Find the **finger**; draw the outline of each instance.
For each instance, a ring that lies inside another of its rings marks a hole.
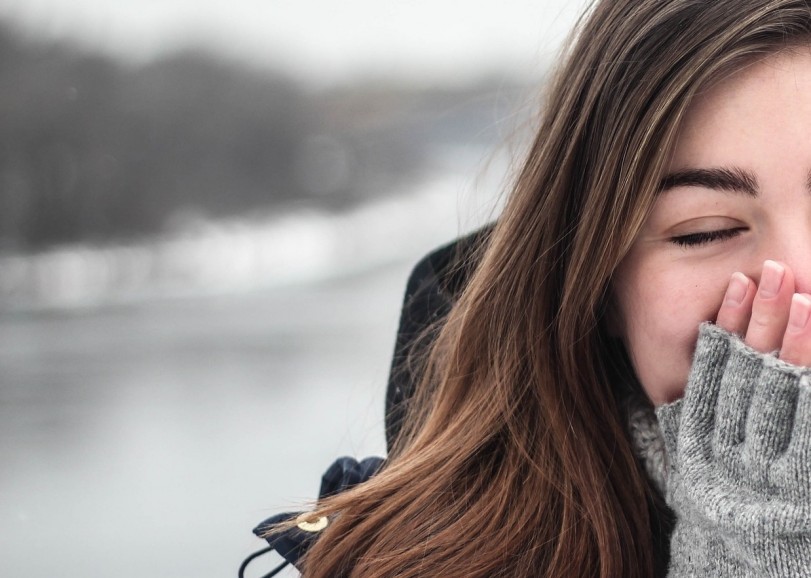
[[[728,331],[743,336],[746,332],[751,315],[753,300],[757,290],[756,284],[742,273],[737,272],[732,275],[721,306],[716,319],[716,325]]]
[[[752,313],[744,341],[757,351],[764,352],[774,351],[781,347],[788,320],[791,298],[794,292],[794,285],[793,274],[788,267],[775,261],[767,260],[764,264],[757,292],[753,300]]]
[[[808,320],[811,316],[811,297],[807,294],[794,294],[792,298],[788,322],[779,357],[786,362],[801,366],[811,366],[811,324]]]

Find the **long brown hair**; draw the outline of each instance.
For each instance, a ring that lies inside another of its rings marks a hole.
[[[602,0],[582,19],[548,90],[539,130],[506,206],[472,276],[437,337],[399,439],[383,470],[368,482],[323,502],[315,515],[329,515],[332,521],[307,556],[304,573],[309,578],[345,576],[400,577],[561,576],[640,577],[653,575],[657,559],[652,518],[656,498],[631,448],[620,407],[618,383],[635,383],[617,341],[605,330],[612,275],[634,240],[653,203],[686,109],[697,91],[750,61],[792,43],[806,42],[811,28],[811,9],[807,0]]]

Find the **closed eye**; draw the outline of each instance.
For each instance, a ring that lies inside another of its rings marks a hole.
[[[715,242],[722,241],[735,237],[747,229],[743,227],[734,228],[711,231],[693,233],[671,237],[670,241],[682,247],[695,247]]]

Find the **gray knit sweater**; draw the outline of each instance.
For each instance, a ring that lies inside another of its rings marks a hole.
[[[651,415],[638,407],[630,417],[631,435],[651,478],[659,485],[678,519],[671,540],[670,577],[811,577],[811,380],[811,369],[793,366],[753,350],[736,337],[710,324],[704,324],[700,329],[693,365],[683,399],[656,409],[661,437]]]

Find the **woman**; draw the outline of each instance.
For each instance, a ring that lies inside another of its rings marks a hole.
[[[329,521],[307,556],[303,574],[309,578],[342,576],[800,576],[811,575],[811,407],[805,365],[811,365],[811,216],[811,60],[811,6],[806,0],[602,0],[583,21],[548,90],[538,134],[497,225],[475,259],[478,264],[433,342],[400,434],[384,467],[369,481],[320,503],[312,519],[328,515]]]

